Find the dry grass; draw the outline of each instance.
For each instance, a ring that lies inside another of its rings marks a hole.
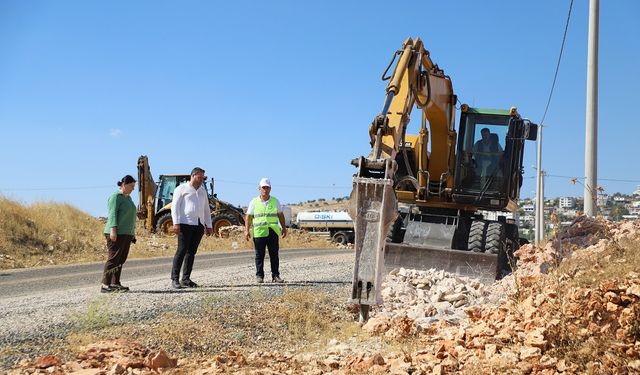
[[[586,252],[583,254],[579,253],[575,256],[564,260],[558,268],[556,274],[571,278],[570,286],[575,287],[590,287],[610,279],[621,279],[626,277],[630,271],[640,271],[640,243],[628,240],[623,242],[613,242],[608,247],[603,248],[601,252]]]
[[[282,294],[275,297],[259,288],[244,295],[223,295],[204,293],[198,305],[187,312],[172,312],[163,314],[153,321],[131,323],[120,326],[104,325],[104,317],[98,316],[89,308],[85,317],[78,319],[77,329],[67,339],[71,351],[80,346],[104,339],[125,339],[141,343],[150,347],[161,347],[169,352],[182,358],[195,358],[211,356],[231,349],[247,353],[254,351],[290,351],[295,352],[322,349],[332,339],[343,341],[355,337],[367,339],[345,304],[336,303],[337,296],[315,289],[285,289]]]
[[[0,241],[0,269],[33,267],[38,266],[102,261],[106,260],[106,248],[103,232],[105,223],[68,204],[50,203],[39,203],[24,205],[6,198],[0,197]],[[177,243],[176,237],[153,234],[144,229],[140,221],[136,229],[137,243],[131,247],[129,258],[142,258],[164,256],[173,256]],[[253,249],[253,243],[245,240],[242,234],[238,235],[237,229],[229,238],[204,237],[198,251],[205,252],[243,250]],[[281,248],[328,248],[336,246],[325,238],[315,236],[301,231],[291,230],[289,236],[281,241]]]
[[[0,197],[0,231],[0,268],[15,268],[68,263],[96,260],[103,251],[102,225],[98,220],[67,204],[47,203],[37,203],[26,206],[10,200]]]

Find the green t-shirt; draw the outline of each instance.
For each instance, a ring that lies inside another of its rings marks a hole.
[[[104,231],[105,234],[109,234],[112,227],[117,227],[117,234],[131,235],[135,235],[136,207],[130,196],[126,196],[119,191],[116,191],[109,197],[107,206],[108,208],[108,216]]]

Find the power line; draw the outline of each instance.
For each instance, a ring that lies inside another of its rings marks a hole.
[[[0,188],[0,191],[46,191],[69,190],[90,190],[110,188],[116,188],[112,185],[104,186],[96,186],[76,187],[78,186],[70,187],[50,187],[28,188]]]
[[[634,183],[640,183],[640,180],[617,179],[607,178],[599,178],[599,181],[623,182]],[[568,179],[576,178],[582,180],[583,180],[587,177],[581,176],[579,177],[575,176],[555,175],[546,174],[545,176],[549,177],[562,178],[570,178]]]
[[[555,86],[559,70],[561,60],[563,53],[565,43],[569,24],[572,8],[573,0],[571,0],[567,17],[563,36],[559,55],[555,71],[554,76],[547,103],[545,109],[544,113],[540,122],[541,127],[542,126],[546,117]]]
[[[297,185],[281,184],[277,184],[276,187],[290,188],[313,189],[322,189],[351,188],[351,186],[346,186],[331,184],[333,185]],[[216,179],[215,182],[222,182],[231,184],[252,185],[257,185],[253,182],[236,181],[230,180]]]

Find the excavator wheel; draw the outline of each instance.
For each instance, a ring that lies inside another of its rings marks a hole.
[[[222,227],[228,226],[239,225],[238,219],[234,216],[228,213],[222,213],[212,217],[212,224],[214,235],[217,237],[222,237],[219,231]]]
[[[499,274],[499,278],[503,277],[511,273],[516,268],[517,262],[517,258],[514,253],[518,250],[520,246],[518,228],[515,224],[508,223],[505,225],[506,235],[506,242],[504,256],[499,255],[499,269],[502,274]]]
[[[489,222],[487,227],[485,247],[485,251],[492,254],[499,254],[502,252],[506,252],[506,245],[505,228],[503,223],[497,222]]]
[[[474,220],[471,225],[468,241],[468,250],[475,252],[485,252],[485,231],[487,226],[487,222],[483,220]]]
[[[173,236],[175,235],[172,230],[173,224],[171,214],[171,212],[166,212],[159,217],[156,224],[156,233],[159,233],[164,235]]]

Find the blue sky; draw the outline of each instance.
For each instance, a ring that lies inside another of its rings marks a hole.
[[[0,161],[0,194],[27,203],[38,201],[67,202],[94,215],[106,214],[106,199],[124,173],[135,175],[138,155],[148,154],[153,173],[185,173],[200,165],[216,180],[216,191],[222,199],[244,206],[255,193],[261,176],[271,177],[274,195],[287,203],[349,195],[354,169],[349,160],[368,153],[368,126],[383,104],[386,83],[379,80],[393,53],[407,37],[421,37],[435,62],[450,76],[460,101],[477,107],[504,108],[516,105],[522,115],[538,123],[542,119],[557,60],[570,1],[549,0],[533,1],[273,1],[0,1]],[[605,191],[631,193],[640,182],[640,169],[635,165],[640,132],[633,115],[640,84],[639,1],[621,0],[600,3],[599,137],[598,178]],[[551,175],[546,182],[546,196],[583,195],[583,186],[570,184],[570,177],[583,177],[586,87],[588,0],[574,2],[561,68],[545,123],[542,167]],[[522,197],[532,196],[534,188],[535,143],[527,147]]]

